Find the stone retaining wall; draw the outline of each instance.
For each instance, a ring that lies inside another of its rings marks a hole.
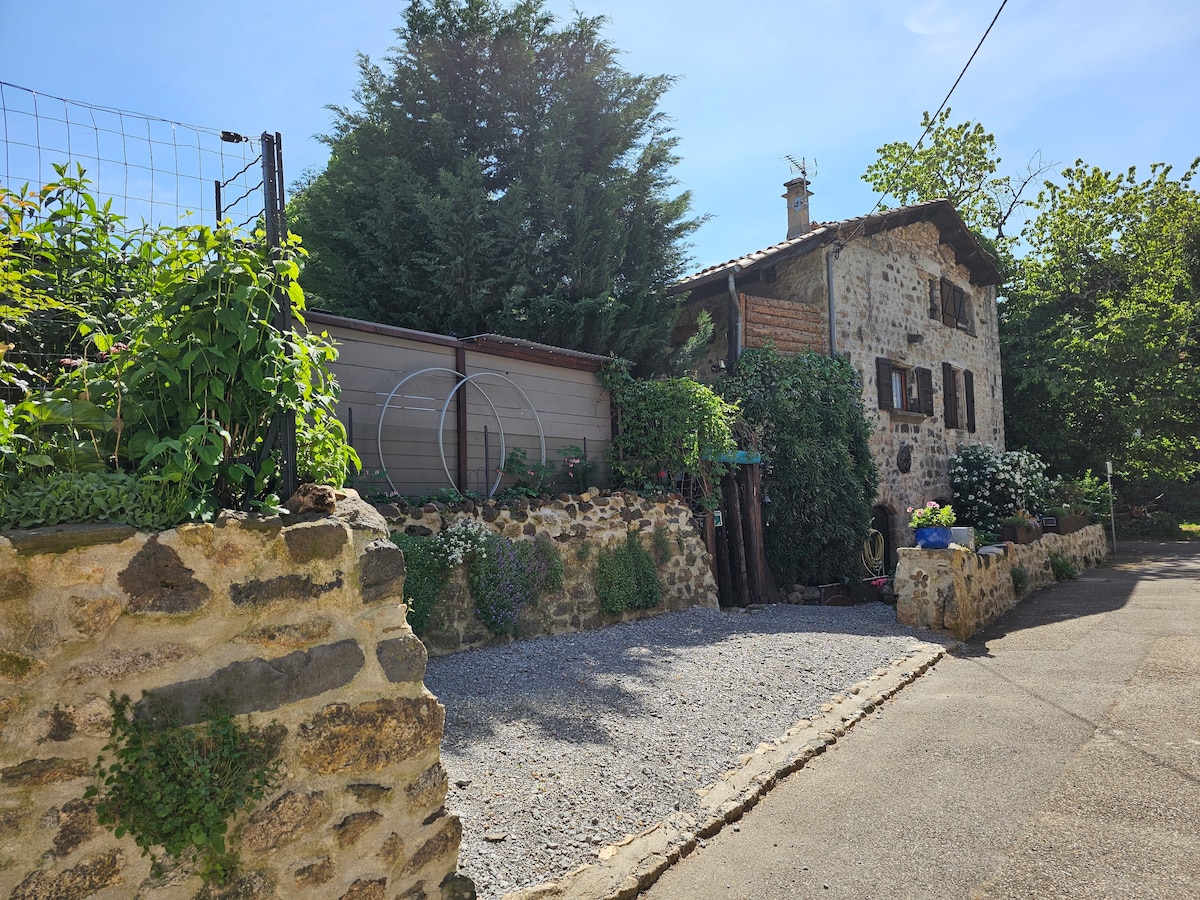
[[[13,899],[102,897],[181,898],[452,898],[475,896],[469,880],[455,874],[461,825],[444,807],[447,786],[439,755],[445,711],[423,685],[426,651],[405,622],[403,558],[376,512],[349,491],[333,515],[312,514],[286,518],[225,514],[217,521],[149,535],[123,526],[70,526],[0,534],[0,896]],[[82,795],[95,782],[90,770],[109,734],[111,690],[137,699],[149,691],[175,704],[184,723],[196,720],[204,697],[216,694],[255,724],[283,726],[281,784],[251,813],[236,818],[229,843],[242,862],[234,885],[209,892],[186,865],[172,865],[157,879],[129,836],[119,840],[97,824],[93,801]]]
[[[566,567],[563,589],[520,612],[516,636],[525,638],[595,629],[624,620],[646,617],[694,606],[718,607],[718,598],[711,560],[687,504],[680,500],[654,501],[631,492],[590,490],[578,495],[561,494],[552,501],[520,498],[506,503],[465,501],[457,504],[430,503],[422,507],[404,507],[388,504],[377,507],[395,530],[426,536],[439,533],[461,518],[480,522],[513,541],[545,535],[556,541]],[[669,558],[657,568],[663,589],[663,604],[650,610],[630,610],[619,616],[603,613],[598,603],[593,574],[597,550],[625,541],[630,529],[636,529],[648,546],[655,531],[665,532]],[[441,655],[510,640],[492,635],[478,619],[461,571],[431,614],[429,624],[421,636],[431,655]]]
[[[894,581],[897,601],[897,619],[900,624],[946,632],[961,640],[967,639],[1017,604],[1019,599],[1014,590],[1012,571],[1019,566],[1025,569],[1029,590],[1055,582],[1049,559],[1052,553],[1062,554],[1080,571],[1097,565],[1109,555],[1109,545],[1102,525],[1093,525],[1068,535],[1046,534],[1036,541],[1026,544],[1008,543],[981,548],[978,553],[967,549],[927,550],[904,548],[899,550],[899,563]]]

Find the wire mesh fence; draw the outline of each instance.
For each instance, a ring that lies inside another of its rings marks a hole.
[[[81,167],[97,200],[112,202],[112,212],[123,217],[126,227],[213,224],[226,217],[241,228],[251,229],[264,213],[263,140],[217,129],[190,125],[140,113],[58,98],[0,80],[0,185],[14,191],[27,184],[34,189],[57,179],[55,165],[67,165],[72,176]]]
[[[231,225],[240,233],[238,241],[277,253],[286,233],[281,136],[265,132],[257,138],[219,129],[181,123],[159,117],[56,97],[0,80],[0,187],[16,195],[35,193],[65,177],[85,179],[85,192],[110,213],[102,216],[104,232],[122,234],[115,260],[104,260],[102,268],[130,265],[139,243],[161,228]],[[28,321],[23,341],[0,321],[0,338],[7,334],[15,343],[0,343],[0,357],[48,377],[71,360],[62,357],[78,336],[72,316],[50,307]],[[276,411],[259,455],[280,450],[280,479],[283,496],[288,496],[296,485],[295,416]],[[292,329],[290,303],[281,289],[276,289],[274,326],[286,332]],[[19,383],[0,380],[0,399],[11,401],[21,389]],[[103,285],[112,293],[115,276]]]

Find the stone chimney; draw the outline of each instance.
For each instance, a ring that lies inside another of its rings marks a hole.
[[[787,239],[791,239],[806,233],[810,230],[809,199],[811,195],[807,179],[801,175],[785,183],[786,192],[783,196],[787,202],[788,229],[787,234]]]

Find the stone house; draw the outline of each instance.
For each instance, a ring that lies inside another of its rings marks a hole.
[[[981,443],[1003,449],[1004,439],[996,287],[1000,280],[997,268],[948,201],[936,200],[838,222],[809,222],[809,184],[802,176],[785,184],[788,215],[787,240],[704,270],[676,282],[671,291],[684,296],[674,342],[678,345],[695,333],[698,314],[705,310],[713,317],[715,337],[700,367],[701,378],[726,370],[744,349],[772,344],[783,353],[815,352],[846,355],[860,374],[866,410],[874,415],[873,449],[880,476],[873,525],[884,535],[889,569],[895,564],[895,548],[910,543],[906,509],[932,499],[946,502],[951,494],[947,462],[964,444]]]

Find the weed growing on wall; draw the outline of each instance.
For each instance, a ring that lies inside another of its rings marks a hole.
[[[598,553],[593,577],[597,595],[602,611],[611,615],[619,615],[627,609],[649,609],[660,605],[662,598],[662,587],[659,581],[654,561],[645,547],[637,530],[630,530],[623,543],[611,548],[603,548]]]
[[[1078,571],[1074,565],[1066,555],[1059,552],[1053,552],[1049,554],[1049,560],[1052,572],[1056,580],[1060,582],[1072,580],[1078,575]]]
[[[651,553],[656,566],[660,567],[669,562],[672,556],[672,545],[668,535],[665,529],[658,528],[651,532]]]
[[[1027,592],[1029,583],[1028,574],[1025,568],[1021,566],[1016,566],[1011,569],[1010,574],[1015,596],[1019,598],[1023,596]]]
[[[97,797],[96,811],[99,822],[112,830],[118,839],[129,833],[144,855],[150,856],[157,871],[156,848],[177,859],[188,848],[196,848],[200,861],[199,873],[205,882],[226,883],[236,870],[237,858],[227,849],[226,836],[231,818],[241,810],[250,810],[276,782],[278,771],[277,753],[279,737],[273,729],[241,728],[227,710],[217,705],[210,707],[208,719],[193,728],[156,720],[135,715],[130,697],[110,695],[112,722],[109,741],[94,766],[99,786],[88,789],[84,798]]]

